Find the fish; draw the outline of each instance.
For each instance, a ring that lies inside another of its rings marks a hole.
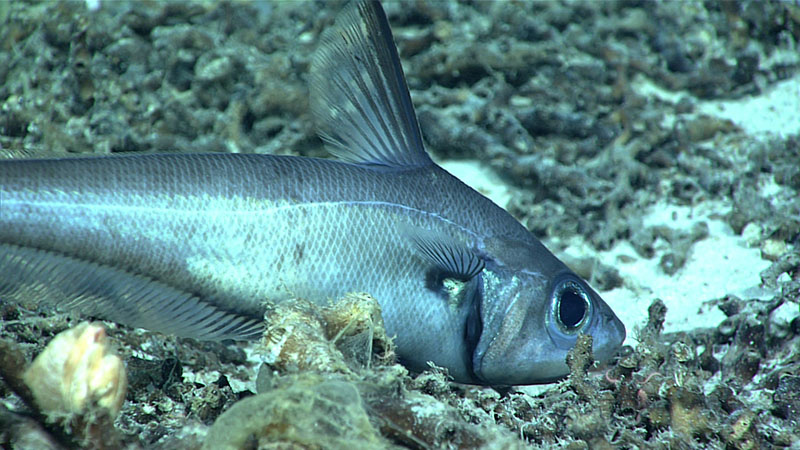
[[[5,159],[0,161],[0,300],[19,302],[40,302],[134,327],[201,340],[257,340],[264,330],[266,304],[300,297],[322,305],[352,292],[367,292],[379,301],[387,333],[394,338],[399,361],[415,373],[426,370],[431,363],[444,368],[454,381],[467,384],[505,386],[553,382],[567,375],[566,355],[580,334],[592,335],[594,356],[602,362],[611,359],[625,340],[625,327],[599,294],[555,256],[509,213],[437,165],[427,153],[387,17],[378,1],[356,0],[344,8],[323,35],[310,67],[310,106],[321,136],[336,159],[260,154],[139,154],[62,158]]]

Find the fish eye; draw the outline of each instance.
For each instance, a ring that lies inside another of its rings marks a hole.
[[[592,303],[589,295],[585,289],[575,280],[568,278],[557,283],[556,287],[553,291],[551,301],[551,311],[552,317],[562,332],[569,334],[574,334],[586,324],[591,316],[592,308]]]

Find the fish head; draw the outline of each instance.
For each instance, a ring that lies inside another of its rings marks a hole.
[[[600,361],[607,361],[615,355],[626,336],[625,327],[606,303],[588,284],[568,268],[537,241],[532,243],[505,240],[493,243],[502,259],[489,259],[481,276],[482,287],[480,309],[482,327],[472,354],[472,365],[475,376],[482,384],[497,385],[514,385],[552,382],[570,373],[566,363],[566,354],[575,344],[579,334],[591,335],[593,339],[593,356]]]

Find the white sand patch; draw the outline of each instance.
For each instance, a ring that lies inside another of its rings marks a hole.
[[[732,100],[704,100],[694,99],[697,103],[696,114],[703,114],[729,120],[749,135],[755,137],[771,134],[782,137],[800,133],[800,73],[791,78],[767,86],[759,96],[747,96]],[[676,104],[684,97],[693,97],[688,91],[670,91],[663,88],[641,74],[635,77],[632,83],[633,89],[643,97],[653,97],[667,103]],[[662,126],[671,127],[675,119],[675,115],[666,115]],[[688,118],[694,114],[686,114]]]
[[[800,133],[800,75],[768,86],[760,96],[749,96],[734,100],[710,101],[705,101],[698,104],[698,112],[722,118],[729,119],[748,134],[754,136],[766,134],[772,134],[783,137],[793,134]]]
[[[691,246],[685,265],[673,275],[665,274],[659,266],[660,259],[669,249],[669,242],[659,239],[655,244],[655,257],[648,259],[641,258],[627,242],[620,243],[610,251],[601,253],[600,259],[617,268],[624,281],[624,286],[601,294],[629,329],[628,343],[633,343],[631,332],[635,326],[643,326],[647,319],[647,309],[654,299],[660,298],[668,308],[665,326],[665,332],[685,331],[700,327],[716,327],[726,316],[716,307],[705,303],[731,293],[742,298],[767,298],[774,294],[760,288],[760,272],[769,266],[770,262],[761,258],[758,248],[748,248],[744,238],[734,234],[730,227],[721,220],[714,218],[726,212],[723,205],[710,202],[695,208],[662,204],[653,206],[644,218],[645,226],[663,225],[676,229],[689,230],[695,223],[703,221],[708,225],[709,236]]]

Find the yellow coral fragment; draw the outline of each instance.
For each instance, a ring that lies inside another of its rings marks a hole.
[[[82,415],[88,412],[97,413],[105,413],[112,418],[116,417],[120,410],[124,400],[127,387],[127,379],[123,362],[111,349],[103,326],[97,323],[84,322],[57,335],[35,359],[23,376],[25,382],[31,390],[38,406],[50,416]]]

